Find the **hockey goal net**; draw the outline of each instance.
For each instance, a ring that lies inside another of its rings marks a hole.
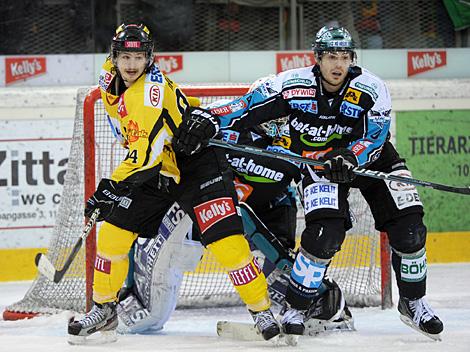
[[[125,151],[114,137],[109,127],[98,88],[78,90],[73,136],[60,209],[48,248],[47,256],[57,268],[61,268],[71,249],[77,240],[84,224],[83,209],[85,201],[94,191],[97,184],[101,178],[108,177],[125,155]],[[391,305],[390,274],[390,254],[386,236],[375,231],[369,209],[358,192],[353,191],[350,197],[351,208],[357,221],[353,229],[349,231],[340,253],[336,255],[329,269],[329,273],[340,285],[350,305],[387,307]],[[84,313],[91,304],[93,266],[95,253],[95,233],[87,237],[87,242],[60,283],[55,284],[39,274],[23,299],[7,307],[4,313],[4,319],[13,320],[43,314],[54,314],[66,309]],[[210,255],[205,253],[196,270],[185,274],[181,287],[178,305],[195,307],[232,305],[240,302],[227,276]],[[220,99],[232,99],[245,93],[249,87],[244,85],[232,86],[181,86],[187,96],[198,96],[204,105]],[[304,227],[303,217],[298,215],[298,237]]]

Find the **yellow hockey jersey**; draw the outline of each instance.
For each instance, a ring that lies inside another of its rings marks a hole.
[[[181,122],[183,114],[188,105],[188,100],[178,86],[162,73],[155,64],[132,85],[120,95],[116,92],[116,71],[109,58],[104,64],[101,72],[99,82],[103,103],[109,116],[109,120],[115,136],[128,151],[127,156],[114,171],[111,177],[114,181],[123,181],[135,183],[145,182],[160,173],[165,176],[173,178],[177,184],[180,180],[180,173],[171,143],[174,132]]]

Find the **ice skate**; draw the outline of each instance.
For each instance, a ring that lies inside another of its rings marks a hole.
[[[256,327],[261,334],[265,340],[270,340],[276,337],[280,334],[280,328],[277,321],[274,317],[270,309],[258,312],[254,312],[250,310],[249,311],[255,323]]]
[[[434,313],[424,298],[413,300],[401,297],[398,304],[398,309],[400,313],[400,319],[407,325],[436,341],[441,341],[440,333],[443,331],[443,323]]]
[[[304,320],[304,315],[301,311],[291,308],[286,307],[281,314],[282,315],[281,322],[283,333],[285,334],[286,344],[295,346],[297,344],[299,336],[304,334],[305,329]]]
[[[113,301],[109,303],[99,304],[95,303],[92,309],[81,320],[70,320],[68,327],[68,331],[69,337],[68,342],[73,345],[80,344],[96,344],[114,342],[117,340],[116,331],[118,324],[118,319],[116,309],[116,305]],[[99,331],[99,336],[92,338],[88,338]]]

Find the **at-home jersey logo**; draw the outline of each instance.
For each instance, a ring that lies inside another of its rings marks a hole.
[[[16,82],[20,80],[24,80],[46,73],[46,57],[40,56],[42,57],[25,57],[5,58],[5,84],[7,85]]]
[[[232,198],[228,197],[224,197],[211,200],[194,207],[195,214],[201,231],[203,233],[209,228],[218,222],[232,215],[236,214],[236,210]]]
[[[446,65],[446,50],[439,50],[437,51],[408,51],[407,55],[408,57],[408,76],[412,76],[418,74],[438,68]]]
[[[304,67],[311,66],[315,64],[314,54],[311,52],[301,52],[297,53],[277,53],[276,55],[277,73],[291,69]]]
[[[174,72],[181,71],[183,68],[183,55],[179,54],[180,55],[156,55],[154,60],[157,64],[161,71],[165,74],[169,74]]]

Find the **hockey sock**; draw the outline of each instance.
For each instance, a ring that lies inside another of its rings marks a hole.
[[[104,222],[100,229],[98,238],[97,249],[97,253],[95,261],[93,292],[93,300],[98,303],[103,303],[117,300],[117,294],[124,282],[128,272],[129,259],[128,254],[131,247],[137,236],[132,232],[120,228],[106,222]]]
[[[250,251],[248,242],[243,235],[233,235],[212,243],[207,246],[219,262],[228,272],[230,278],[235,288],[239,294],[242,300],[250,310],[255,312],[265,310],[270,307],[270,300],[268,295],[266,279],[257,262]]]
[[[410,299],[415,299],[423,297],[426,292],[426,284],[427,264],[425,247],[415,253],[402,253],[393,249],[392,254],[392,263],[396,278],[400,296]]]

